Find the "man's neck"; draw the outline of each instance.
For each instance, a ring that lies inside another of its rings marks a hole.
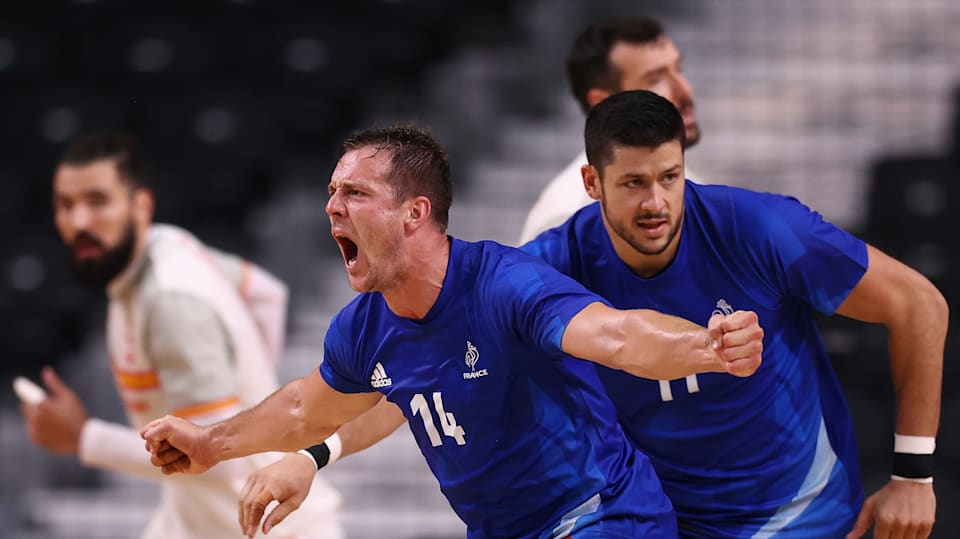
[[[149,242],[149,226],[146,230],[137,233],[133,252],[129,262],[124,270],[111,281],[106,288],[107,295],[110,297],[117,297],[122,294],[135,279],[142,268],[144,259]]]
[[[418,320],[423,319],[437,301],[442,289],[448,266],[451,248],[451,242],[445,234],[437,232],[427,235],[426,241],[415,241],[413,247],[409,248],[403,271],[396,285],[381,293],[391,311],[398,316]]]

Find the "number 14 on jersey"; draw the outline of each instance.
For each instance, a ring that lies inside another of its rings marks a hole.
[[[413,415],[420,415],[429,438],[433,447],[441,446],[444,442],[433,421],[433,415],[427,400],[423,394],[418,393],[414,395],[410,402],[410,408]],[[445,412],[441,392],[434,392],[432,396],[435,410],[444,434],[454,439],[458,445],[465,445],[465,431],[457,422],[452,412]]]

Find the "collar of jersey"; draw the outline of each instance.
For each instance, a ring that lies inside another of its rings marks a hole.
[[[450,247],[446,270],[440,293],[434,303],[422,319],[417,320],[396,315],[385,305],[386,312],[397,321],[402,324],[408,324],[416,327],[428,325],[442,314],[450,300],[459,279],[456,274],[465,260],[463,256],[463,242],[448,235],[448,240]],[[459,264],[454,264],[454,260],[458,260]],[[381,295],[381,300],[385,302]]]

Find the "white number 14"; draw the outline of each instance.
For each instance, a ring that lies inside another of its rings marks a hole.
[[[427,401],[423,394],[418,393],[414,395],[410,402],[411,411],[413,415],[420,415],[432,446],[437,447],[443,444],[442,439],[437,430]],[[457,445],[465,445],[465,432],[463,428],[456,424],[456,420],[453,414],[444,410],[441,392],[433,392],[433,398],[434,406],[444,434],[455,439]]]

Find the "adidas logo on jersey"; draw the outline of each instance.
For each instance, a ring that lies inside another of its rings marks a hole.
[[[463,372],[463,379],[467,380],[470,379],[474,379],[489,375],[486,369],[477,370],[476,365],[479,360],[479,352],[475,345],[473,345],[470,341],[466,341],[467,349],[465,356],[465,362],[467,366],[471,368],[471,372]]]
[[[386,375],[383,365],[378,361],[370,378],[370,383],[373,388],[380,388],[387,387],[392,385],[392,379]]]

